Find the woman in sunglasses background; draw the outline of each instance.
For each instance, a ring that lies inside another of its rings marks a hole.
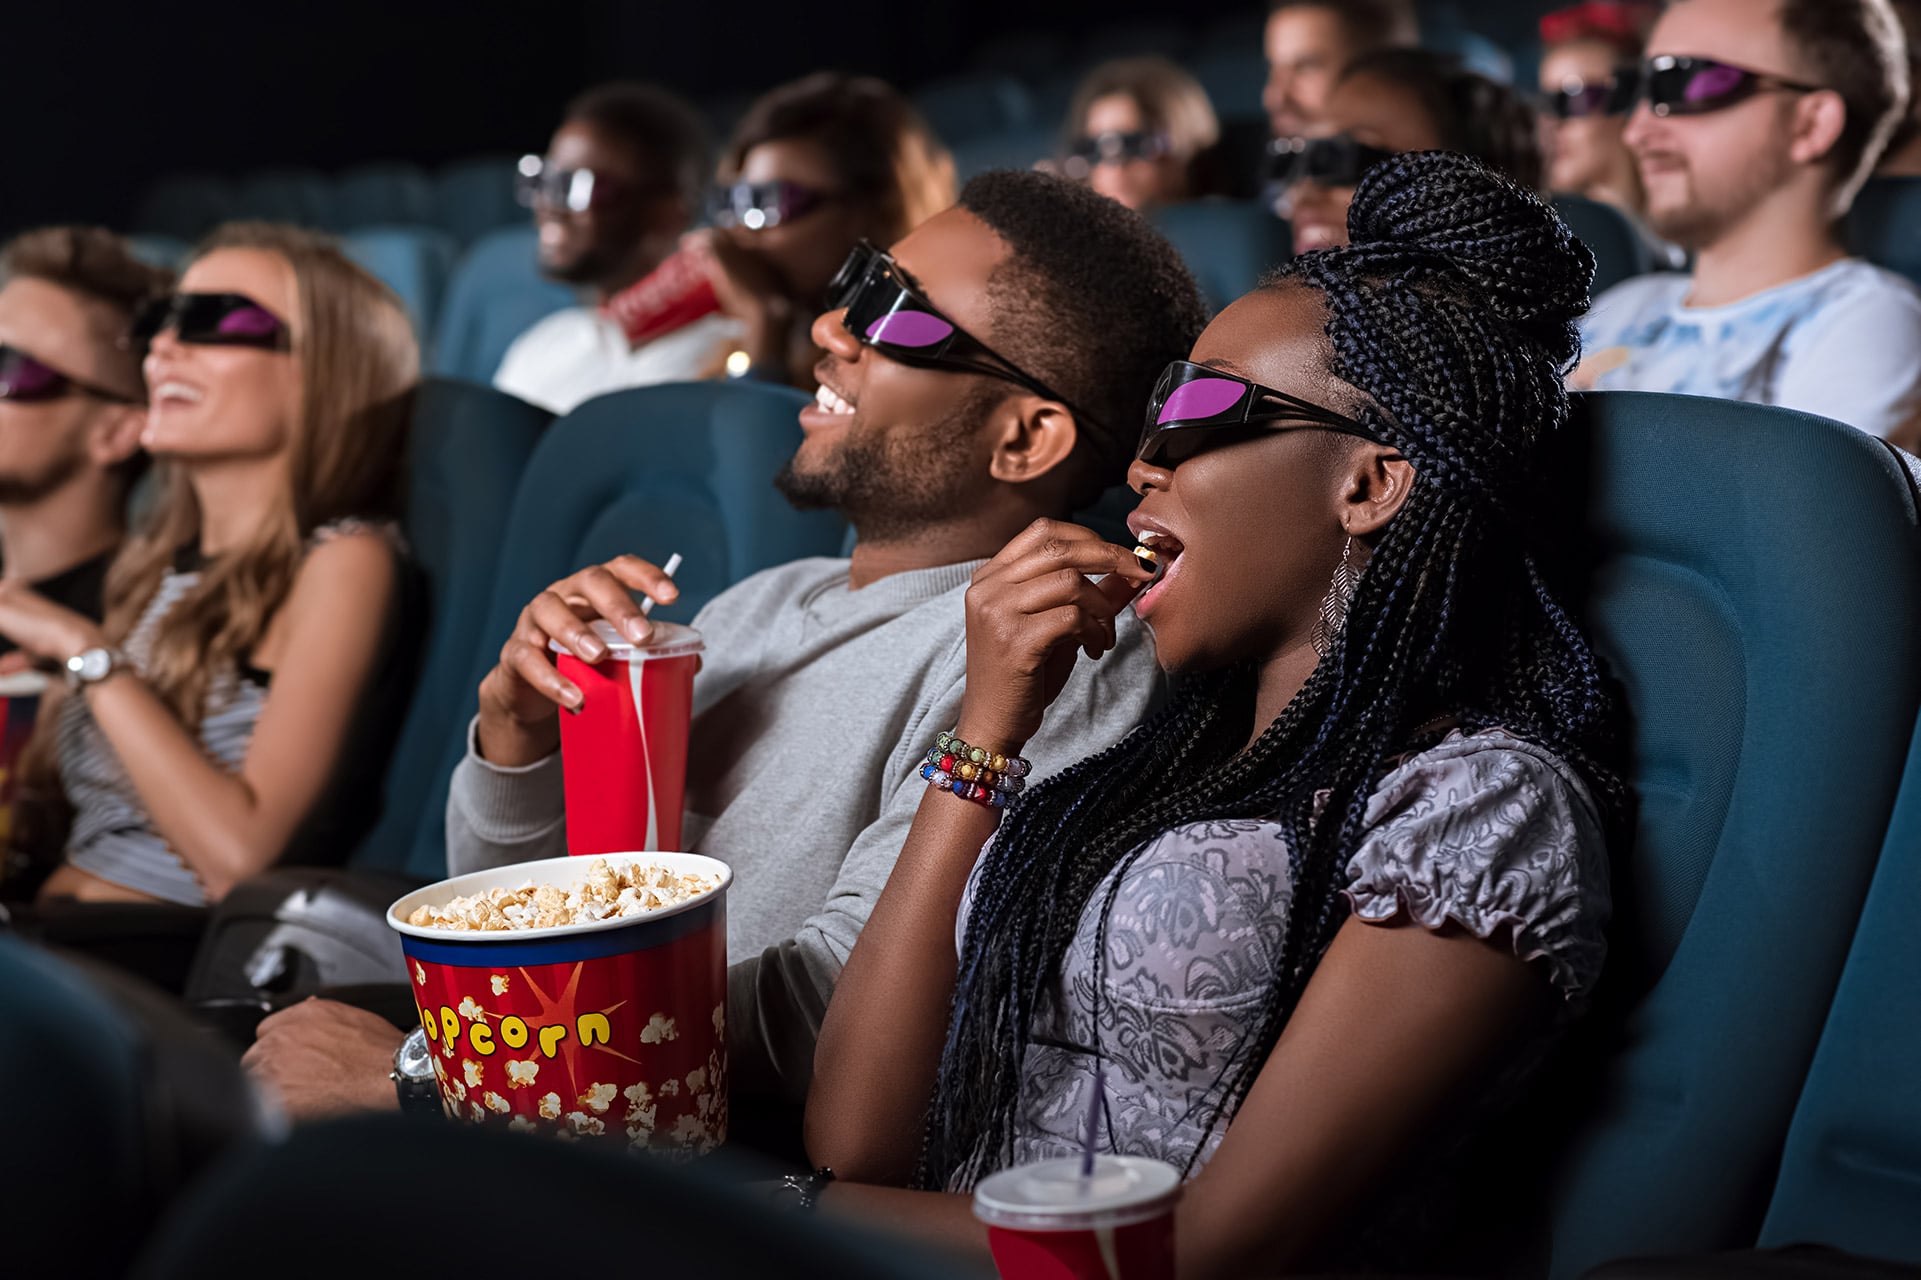
[[[1220,126],[1207,92],[1195,78],[1166,58],[1147,56],[1108,61],[1092,70],[1077,87],[1063,128],[1060,172],[1137,211],[1212,194],[1206,171],[1220,137]]]
[[[726,146],[708,213],[711,226],[688,237],[725,311],[742,324],[742,338],[728,353],[725,371],[813,389],[812,368],[821,355],[807,334],[829,285],[854,246],[864,240],[890,244],[956,199],[953,158],[907,99],[879,79],[820,72],[775,89],[754,103]]]
[[[968,599],[967,690],[954,733],[929,746],[927,794],[893,874],[845,968],[819,1038],[806,1130],[819,1205],[981,1248],[966,1192],[1000,1168],[1095,1151],[1161,1159],[1190,1180],[1175,1214],[1180,1276],[1262,1275],[1315,1261],[1436,1263],[1420,1228],[1444,1224],[1458,1146],[1515,1097],[1527,1067],[1580,1012],[1606,955],[1609,846],[1626,832],[1618,703],[1595,654],[1544,575],[1553,534],[1539,522],[1542,450],[1570,419],[1563,374],[1574,358],[1594,261],[1545,203],[1458,154],[1396,156],[1370,171],[1353,198],[1354,245],[1303,257],[1225,311],[1159,383],[1130,480],[1142,499],[1128,522],[1159,567],[1083,528],[1037,524],[976,574]],[[1179,683],[1169,708],[1108,751],[1026,791],[1020,753],[1081,651],[1098,658],[1130,597]],[[1499,1167],[1526,1167],[1520,1152],[1494,1152]]]
[[[1544,159],[1536,113],[1514,90],[1467,69],[1450,56],[1419,49],[1392,49],[1368,55],[1349,65],[1331,93],[1314,136],[1277,139],[1271,144],[1270,187],[1278,214],[1290,221],[1296,254],[1347,244],[1348,207],[1363,173],[1387,157],[1402,152],[1445,150],[1476,157],[1533,192],[1543,189]]]
[[[67,679],[67,692],[43,714],[35,743],[50,784],[21,799],[65,807],[71,822],[43,821],[35,828],[65,853],[41,897],[206,904],[277,861],[310,811],[351,825],[367,806],[316,802],[360,794],[377,782],[354,762],[382,757],[371,739],[394,729],[381,698],[401,668],[396,609],[403,580],[393,525],[418,348],[399,300],[324,238],[291,228],[238,223],[214,233],[184,271],[177,294],[157,300],[137,329],[151,402],[141,443],[164,465],[162,496],[111,568],[104,625],[21,590],[0,598],[0,632]],[[351,839],[357,831],[306,829],[302,838]]]
[[[1624,140],[1625,127],[1641,91],[1640,55],[1647,35],[1659,15],[1658,5],[1630,0],[1594,0],[1546,15],[1540,22],[1543,51],[1539,75],[1548,158],[1547,185],[1555,195],[1574,195],[1612,205],[1626,215],[1662,269],[1684,269],[1686,252],[1656,237],[1645,225],[1646,195],[1634,155]]]

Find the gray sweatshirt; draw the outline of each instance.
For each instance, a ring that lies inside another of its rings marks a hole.
[[[917,770],[936,734],[955,725],[965,678],[964,593],[978,562],[897,574],[851,591],[846,560],[808,559],[757,574],[714,599],[694,620],[707,645],[695,692],[683,841],[687,849],[726,861],[736,873],[728,901],[730,1066],[737,1089],[801,1100],[810,1078],[815,1037],[837,978],[895,863],[926,787]],[[446,817],[451,875],[566,853],[561,764],[558,754],[520,769],[498,768],[478,757],[470,730],[468,754],[454,775]],[[1126,610],[1117,620],[1118,646],[1097,664],[1082,659],[1026,751],[1040,779],[1118,742],[1157,703],[1163,687],[1147,630]]]

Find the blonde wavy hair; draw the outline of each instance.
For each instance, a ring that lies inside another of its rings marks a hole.
[[[145,680],[190,729],[199,726],[211,676],[243,660],[261,640],[289,593],[314,529],[345,517],[379,518],[399,515],[407,428],[420,355],[406,311],[391,290],[355,263],[327,236],[286,225],[244,222],[222,225],[196,248],[195,260],[229,248],[273,253],[291,265],[297,285],[297,315],[290,317],[293,359],[299,362],[300,396],[289,445],[289,498],[247,546],[208,564],[195,588],[175,605],[154,634]],[[104,630],[113,643],[124,642],[182,546],[198,542],[203,518],[196,495],[182,470],[162,464],[162,493],[145,522],[113,561],[107,580]]]

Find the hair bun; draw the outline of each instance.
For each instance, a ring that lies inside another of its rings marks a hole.
[[[1492,312],[1542,347],[1558,365],[1572,361],[1579,348],[1573,322],[1588,309],[1595,258],[1547,202],[1473,158],[1449,151],[1401,154],[1370,169],[1353,195],[1348,217],[1351,258],[1364,269],[1447,273],[1461,278],[1484,297]]]

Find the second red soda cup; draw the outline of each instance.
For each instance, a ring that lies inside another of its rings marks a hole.
[[[1174,1212],[1182,1187],[1180,1172],[1169,1164],[1146,1158],[1102,1154],[1094,1158],[1092,1174],[1083,1176],[1080,1157],[1061,1158],[1008,1168],[979,1182],[973,1201],[974,1215],[988,1226],[992,1255],[1002,1280],[1172,1280],[1174,1273]]]
[[[680,849],[693,682],[703,644],[699,631],[673,623],[653,623],[648,643],[636,646],[604,621],[593,624],[609,655],[598,663],[588,664],[555,646],[560,673],[583,692],[581,710],[560,717],[568,851],[574,855]]]

